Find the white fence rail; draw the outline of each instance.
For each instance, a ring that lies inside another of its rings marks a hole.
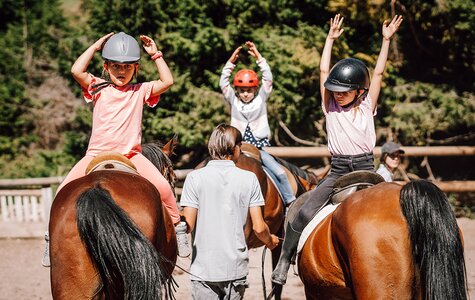
[[[0,237],[30,237],[43,236],[49,220],[49,213],[53,197],[52,191],[52,187],[41,187],[43,188],[30,189],[1,190],[0,193]]]

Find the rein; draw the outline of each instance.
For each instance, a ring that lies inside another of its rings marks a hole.
[[[274,286],[269,294],[270,295],[266,295],[266,291],[265,274],[265,270],[264,272],[265,267],[265,263],[266,251],[268,249],[265,245],[264,247],[261,261],[261,275],[263,291],[263,295],[265,300],[270,300],[274,296],[275,290],[275,286]],[[278,239],[281,241],[285,240],[284,239],[279,237]]]

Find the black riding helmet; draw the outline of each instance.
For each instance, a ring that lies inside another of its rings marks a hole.
[[[336,63],[330,71],[330,73],[327,79],[324,84],[325,88],[333,92],[347,92],[347,91],[363,89],[363,90],[367,91],[369,88],[370,79],[369,72],[365,64],[361,61],[357,59],[353,58],[346,58]]]

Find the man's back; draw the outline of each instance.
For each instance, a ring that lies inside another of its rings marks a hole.
[[[191,270],[191,280],[220,281],[234,280],[248,275],[248,254],[243,230],[250,207],[265,205],[257,178],[253,173],[237,168],[232,160],[211,160],[207,166],[188,174],[180,201],[182,206],[194,207],[198,210],[196,223],[196,227],[193,233],[193,253]]]

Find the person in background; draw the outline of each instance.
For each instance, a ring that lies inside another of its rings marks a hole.
[[[196,300],[223,299],[242,299],[247,286],[248,264],[248,252],[244,232],[244,227],[249,214],[255,235],[270,249],[274,249],[279,243],[278,237],[270,233],[267,225],[264,221],[261,208],[265,204],[257,177],[254,173],[236,167],[235,163],[239,157],[242,136],[239,130],[230,125],[220,124],[214,130],[210,137],[208,147],[212,160],[203,168],[195,170],[187,175],[180,200],[180,204],[183,208],[183,216],[193,237],[193,247],[190,271],[190,278],[192,282],[192,298]]]
[[[382,154],[381,155],[380,163],[379,167],[376,172],[384,178],[386,182],[392,182],[394,178],[394,171],[397,169],[401,162],[401,156],[406,152],[400,148],[402,147],[398,144],[393,142],[386,142],[381,149]]]

